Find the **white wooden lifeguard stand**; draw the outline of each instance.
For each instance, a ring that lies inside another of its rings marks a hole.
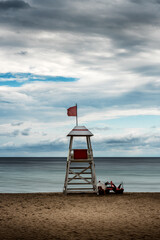
[[[66,136],[70,136],[69,151],[66,167],[66,173],[64,185],[64,191],[63,191],[65,194],[75,192],[92,192],[97,193],[97,186],[95,170],[95,165],[93,157],[93,153],[91,143],[90,137],[94,135],[85,127],[83,126],[77,126],[72,129],[72,131]],[[75,137],[81,137],[86,138],[86,142],[87,148],[85,149],[72,149],[73,143],[73,141]]]

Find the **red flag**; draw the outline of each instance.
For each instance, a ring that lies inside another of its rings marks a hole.
[[[72,107],[71,107],[67,109],[67,115],[70,116],[77,116],[77,105]]]

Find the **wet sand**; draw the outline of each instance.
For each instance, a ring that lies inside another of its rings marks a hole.
[[[0,194],[0,239],[6,240],[23,239],[45,240],[56,239],[72,240],[85,239],[99,239],[111,240],[114,239],[137,239],[146,239],[160,240],[160,193],[126,193],[122,195],[117,195],[113,194],[104,196],[99,196],[90,194],[68,195],[66,196],[60,193],[36,193],[34,194]]]

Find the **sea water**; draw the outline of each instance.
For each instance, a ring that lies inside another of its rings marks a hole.
[[[0,193],[21,193],[44,192],[62,192],[64,183],[66,163],[66,158],[25,158],[0,158]],[[160,192],[160,158],[94,158],[95,162],[97,181],[101,180],[105,182],[111,180],[117,185],[123,181],[125,192]]]

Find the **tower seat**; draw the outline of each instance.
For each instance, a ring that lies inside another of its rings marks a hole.
[[[88,163],[92,163],[93,161],[94,160],[90,158],[88,159],[70,159],[70,162],[75,163],[86,163],[84,162]]]
[[[73,155],[74,159],[88,159],[88,156],[87,149],[73,149]]]

